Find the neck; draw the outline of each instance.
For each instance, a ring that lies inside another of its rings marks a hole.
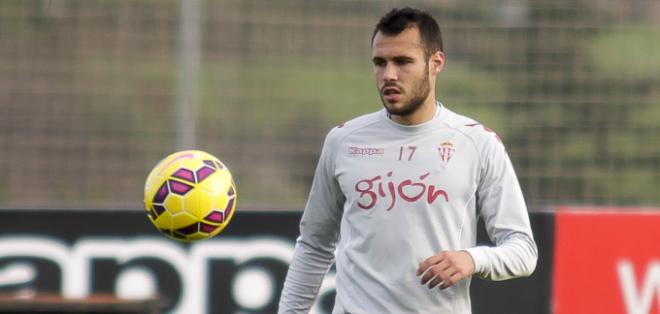
[[[429,121],[433,119],[436,113],[436,101],[434,95],[429,94],[429,96],[420,107],[416,111],[409,115],[404,116],[396,115],[391,115],[390,119],[395,122],[404,125],[414,125],[423,123]]]

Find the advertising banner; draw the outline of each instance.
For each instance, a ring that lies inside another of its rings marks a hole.
[[[601,209],[593,211],[562,209],[556,213],[555,248],[553,284],[553,312],[559,314],[586,313],[595,313],[659,314],[660,309],[660,215],[653,212],[612,212]]]

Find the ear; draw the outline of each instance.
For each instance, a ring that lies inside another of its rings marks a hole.
[[[443,52],[439,51],[437,51],[431,55],[429,61],[429,72],[435,75],[438,75],[442,70],[444,66],[445,61],[445,57]]]

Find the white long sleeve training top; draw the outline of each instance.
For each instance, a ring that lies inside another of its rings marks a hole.
[[[389,119],[385,110],[361,116],[331,130],[326,139],[300,225],[300,232],[280,300],[279,313],[307,313],[312,305],[325,275],[336,258],[336,298],[333,313],[472,313],[469,291],[470,277],[445,290],[429,289],[421,284],[416,272],[420,262],[444,250],[466,250],[474,259],[476,270],[475,275],[490,280],[501,280],[530,275],[536,267],[537,249],[531,230],[527,210],[517,178],[504,147],[495,133],[471,119],[454,113],[438,103],[435,118],[423,124],[408,126],[398,124]],[[476,228],[479,215],[483,218],[494,247],[476,246]]]

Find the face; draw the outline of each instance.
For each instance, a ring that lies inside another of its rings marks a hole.
[[[433,102],[435,105],[435,95],[431,90],[435,85],[435,78],[441,68],[443,60],[436,60],[441,56],[441,52],[436,53],[427,60],[419,31],[416,27],[410,27],[398,34],[391,37],[378,32],[374,38],[372,46],[372,60],[374,68],[374,73],[380,97],[385,108],[392,116],[408,116],[414,114],[426,103]]]

